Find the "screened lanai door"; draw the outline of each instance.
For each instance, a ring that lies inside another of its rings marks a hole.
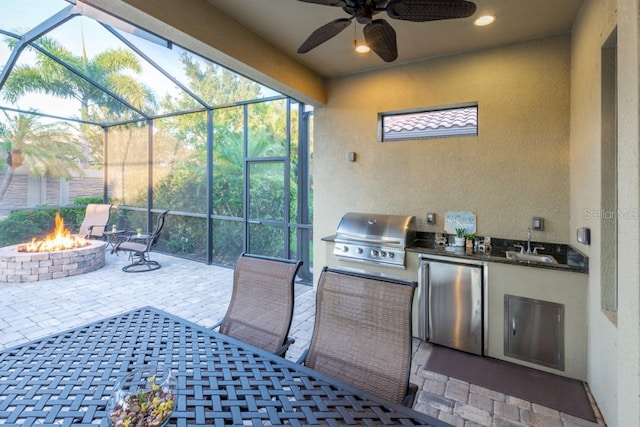
[[[247,192],[246,205],[247,209],[246,224],[246,235],[247,249],[249,253],[282,258],[289,252],[288,247],[286,211],[288,197],[284,197],[289,193],[286,185],[288,181],[285,175],[285,163],[283,159],[274,158],[269,160],[247,160]]]
[[[247,124],[246,128],[245,189],[245,213],[244,217],[246,252],[273,257],[297,259],[303,261],[303,267],[298,271],[301,279],[310,279],[312,272],[310,220],[311,190],[309,169],[311,140],[310,123],[312,116],[301,104],[287,100],[276,100],[248,105],[246,111]]]
[[[309,155],[310,138],[309,125],[312,116],[303,110],[305,106],[286,98],[281,98],[235,106],[214,112],[213,168],[212,263],[232,263],[241,252],[272,257],[303,260],[303,266],[299,273],[302,279],[311,279],[311,233]],[[229,239],[233,234],[237,239]]]

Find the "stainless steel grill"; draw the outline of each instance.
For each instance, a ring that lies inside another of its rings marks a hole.
[[[333,254],[339,258],[352,261],[370,263],[400,268],[405,268],[405,248],[415,237],[416,221],[415,216],[407,216],[361,213],[347,213],[342,218],[337,229]]]

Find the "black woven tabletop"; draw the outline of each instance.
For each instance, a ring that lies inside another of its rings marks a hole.
[[[234,340],[210,330],[151,307],[146,307],[8,349],[0,352],[0,425],[106,426],[106,402],[117,380],[129,370],[151,363],[170,364],[178,381],[176,409],[167,426],[228,425],[382,425],[390,424],[446,426],[441,421],[354,389],[307,368]]]

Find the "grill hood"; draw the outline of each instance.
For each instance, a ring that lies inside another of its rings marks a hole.
[[[360,261],[378,264],[384,264],[404,268],[405,248],[415,237],[415,216],[406,216],[350,212],[344,215],[339,224],[336,232],[334,253],[337,257],[354,261]]]
[[[353,242],[359,242],[375,244],[385,244],[402,246],[406,246],[408,239],[414,236],[413,230],[415,230],[415,216],[409,216],[387,215],[381,214],[359,213],[351,213],[344,214],[338,226],[336,236],[336,241],[341,240]]]

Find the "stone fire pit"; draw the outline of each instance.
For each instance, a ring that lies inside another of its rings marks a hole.
[[[0,282],[31,282],[72,276],[82,274],[102,268],[105,264],[105,250],[106,242],[101,241],[89,240],[89,245],[84,247],[59,251],[30,253],[17,251],[18,245],[4,247],[0,248]]]

